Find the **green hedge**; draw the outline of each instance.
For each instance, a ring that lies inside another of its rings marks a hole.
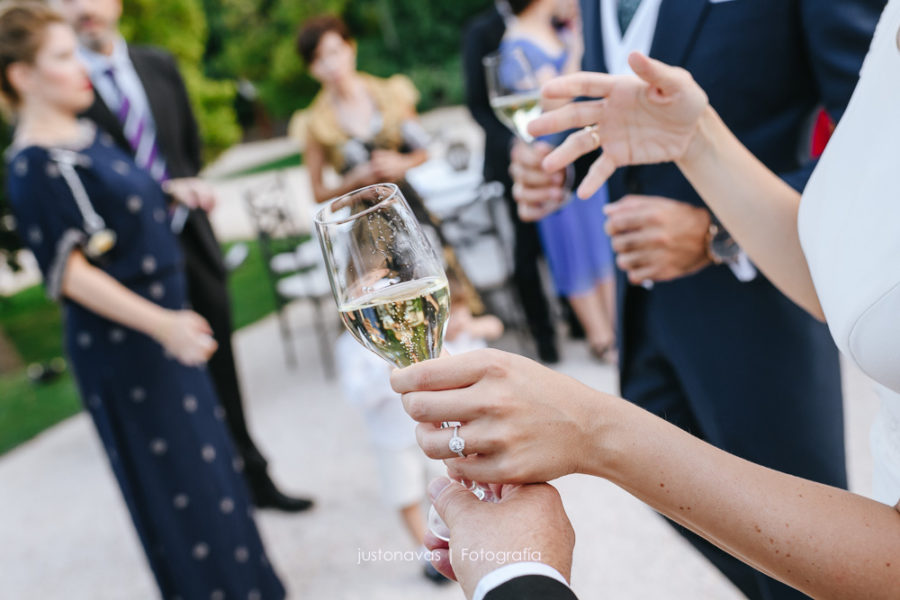
[[[275,118],[286,118],[296,110],[307,105],[318,88],[306,72],[295,50],[295,36],[302,22],[312,16],[325,13],[342,15],[359,42],[359,69],[378,75],[408,74],[422,93],[421,110],[462,102],[462,81],[459,58],[463,25],[472,15],[491,6],[487,0],[458,0],[451,2],[438,0],[314,0],[206,0],[207,11],[221,16],[210,20],[212,44],[208,48],[207,69],[218,76],[244,77],[256,84],[263,102]]]

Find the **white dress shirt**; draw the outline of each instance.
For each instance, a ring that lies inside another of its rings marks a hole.
[[[485,575],[478,584],[471,600],[483,600],[487,593],[507,582],[520,576],[537,575],[549,577],[569,586],[564,577],[555,569],[547,564],[536,562],[520,562],[505,565]]]
[[[128,121],[123,125],[124,136],[130,140],[136,133],[139,123],[143,118],[144,128],[147,133],[141,138],[148,141],[138,150],[138,158],[150,153],[150,144],[156,131],[155,123],[143,85],[129,56],[127,44],[123,38],[119,37],[114,44],[113,53],[109,56],[98,53],[81,46],[78,51],[79,57],[85,66],[95,90],[109,109],[116,115],[122,102],[122,95],[128,98],[130,105]],[[115,83],[109,78],[108,69],[114,69]],[[154,165],[155,169],[164,170],[164,164],[159,160],[159,166]]]

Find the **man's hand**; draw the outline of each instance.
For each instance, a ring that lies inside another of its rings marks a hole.
[[[464,487],[444,477],[430,482],[429,492],[436,510],[450,529],[450,543],[439,540],[430,533],[426,533],[425,545],[432,551],[433,564],[441,573],[459,582],[467,598],[471,598],[480,580],[490,572],[511,562],[541,562],[554,568],[568,581],[570,577],[575,535],[556,489],[548,484],[492,486],[499,498],[496,503],[480,501]]]
[[[543,159],[554,149],[549,145],[540,141],[530,145],[517,140],[511,152],[510,174],[514,183],[511,193],[518,206],[518,213],[521,221],[537,221],[556,210],[565,198],[564,184],[565,180],[565,172],[546,173],[542,166]]]
[[[628,274],[629,281],[636,285],[646,281],[665,281],[679,278],[697,271],[710,263],[707,253],[707,238],[710,222],[710,213],[705,209],[692,206],[686,203],[660,197],[630,195],[606,207],[607,220],[606,229],[611,238],[613,248],[617,255],[617,265]]]
[[[188,178],[182,178],[170,179],[163,184],[163,188],[164,192],[170,195],[177,201],[192,209],[200,209],[208,213],[214,209],[216,204],[216,197],[215,192],[212,186],[201,178],[193,177]]]

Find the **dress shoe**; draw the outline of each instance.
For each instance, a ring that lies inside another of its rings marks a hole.
[[[265,483],[254,487],[251,491],[251,495],[253,499],[255,506],[262,509],[273,509],[293,513],[305,511],[313,507],[315,503],[311,499],[299,497],[292,497],[285,494],[278,489],[269,478]]]

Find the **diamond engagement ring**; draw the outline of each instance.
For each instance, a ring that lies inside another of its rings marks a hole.
[[[582,130],[589,133],[593,142],[593,148],[596,149],[600,147],[601,143],[599,134],[597,130],[598,128],[597,124],[586,126]]]
[[[459,425],[455,425],[453,435],[449,441],[449,444],[448,444],[450,451],[456,453],[460,458],[464,458],[467,456],[462,452],[465,448],[465,440],[458,435]]]

